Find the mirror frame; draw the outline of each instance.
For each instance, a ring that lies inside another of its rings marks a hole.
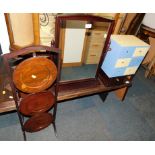
[[[100,58],[96,72],[96,74],[94,78],[85,78],[77,80],[67,80],[67,82],[72,81],[79,81],[77,82],[87,80],[97,79],[99,75],[99,70],[106,55],[106,53],[109,47],[109,43],[111,34],[112,34],[115,23],[115,20],[105,18],[97,16],[81,14],[72,14],[70,15],[60,15],[56,16],[55,29],[55,47],[58,48],[59,48],[60,36],[60,31],[61,27],[64,22],[64,21],[71,20],[75,20],[94,22],[105,22],[110,24],[109,27],[109,28],[103,49],[102,48],[102,53]],[[60,81],[60,83],[64,83],[66,81]],[[61,66],[62,68],[62,64],[61,62]],[[63,60],[60,61],[63,62]]]

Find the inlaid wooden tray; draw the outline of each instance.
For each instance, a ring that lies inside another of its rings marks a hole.
[[[24,97],[20,103],[19,107],[19,111],[23,114],[29,116],[35,115],[37,113],[45,112],[51,108],[54,104],[55,103],[55,99],[54,95],[50,92],[41,92],[37,93],[28,95],[25,97]]]
[[[52,114],[48,113],[41,113],[33,116],[25,122],[24,127],[25,131],[30,132],[36,132],[41,130],[47,127],[53,122],[53,118]]]
[[[27,93],[33,93],[42,91],[46,89],[52,85],[56,78],[57,74],[57,69],[54,63],[50,60],[44,57],[32,57],[34,58],[30,58],[20,63],[15,69],[13,73],[13,81],[16,87],[20,90]]]

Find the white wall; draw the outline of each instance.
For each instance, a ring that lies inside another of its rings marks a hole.
[[[8,34],[6,25],[5,18],[3,13],[0,13],[0,42],[3,54],[11,52],[9,50],[9,46],[10,44]]]
[[[68,63],[81,62],[82,53],[83,47],[84,42],[85,34],[86,29],[65,29],[65,41],[64,54],[64,58],[63,63]]]
[[[143,24],[151,28],[155,29],[155,13],[146,13],[142,22]]]

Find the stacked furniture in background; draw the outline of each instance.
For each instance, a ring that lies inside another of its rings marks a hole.
[[[149,37],[150,48],[148,53],[145,58],[143,62],[143,66],[146,68],[145,75],[146,78],[149,78],[153,75],[155,75],[155,38]]]

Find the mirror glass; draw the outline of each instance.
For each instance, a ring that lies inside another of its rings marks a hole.
[[[63,61],[61,73],[61,81],[72,80],[76,80],[90,78],[95,78],[97,68],[104,45],[105,41],[110,25],[110,23],[102,22],[94,22],[75,20],[66,20],[61,24],[60,35],[59,47],[62,51],[62,57]]]

